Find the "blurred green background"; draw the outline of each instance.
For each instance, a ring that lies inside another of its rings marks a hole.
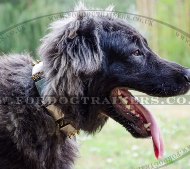
[[[20,52],[27,51],[31,53],[34,57],[37,57],[36,50],[38,48],[40,41],[38,40],[44,36],[47,32],[46,31],[49,24],[52,20],[48,16],[40,18],[36,17],[67,11],[72,11],[77,1],[71,0],[24,0],[0,0],[0,49],[1,53],[14,52]],[[189,18],[190,14],[190,0],[140,0],[103,0],[88,0],[86,2],[87,6],[92,6],[96,8],[104,8],[111,4],[115,5],[115,10],[125,12],[129,12],[146,16],[157,19],[170,24],[185,31],[186,33],[190,32],[190,22]],[[130,23],[135,26],[140,32],[145,33],[145,37],[149,39],[149,43],[158,54],[167,59],[175,61],[182,64],[186,66],[190,66],[189,52],[190,50],[190,39],[186,37],[181,38],[176,36],[176,31],[161,24],[157,24],[156,22],[153,22],[153,26],[148,26],[145,24],[140,24],[140,22],[135,21]],[[19,27],[17,27],[8,31],[7,28],[19,23],[29,20],[34,18],[37,18]]]
[[[77,1],[71,0],[0,0],[0,55],[7,53],[19,52],[17,53],[29,52],[34,58],[38,58],[37,50],[40,44],[40,40],[47,32],[48,25],[55,19],[48,15],[61,12],[72,11]],[[87,136],[83,134],[78,138],[81,148],[81,152],[75,168],[79,169],[125,169],[138,167],[150,163],[155,162],[151,140],[141,140],[135,139],[118,124],[111,120],[107,124],[100,133],[95,136]],[[167,23],[184,31],[190,33],[190,0],[102,0],[89,0],[84,2],[91,7],[105,9],[110,3],[114,5],[116,11],[128,12],[154,18]],[[129,20],[129,23],[135,27],[139,31],[148,39],[149,44],[157,54],[166,59],[177,62],[185,66],[190,67],[190,39],[187,37],[164,25],[153,21],[152,25],[145,24],[134,20]],[[189,112],[189,106],[169,105],[158,106],[148,106],[151,111],[155,113],[162,130],[165,140],[166,156],[169,156],[189,144],[190,137],[189,132],[190,124],[189,120],[190,116]],[[169,169],[190,169],[190,163],[189,156],[165,168]],[[20,23],[24,23],[21,25],[16,25]]]

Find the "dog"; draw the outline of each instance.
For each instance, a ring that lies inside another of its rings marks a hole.
[[[190,74],[190,70],[179,65],[162,59],[151,50],[145,38],[125,21],[114,16],[108,15],[111,13],[88,15],[91,13],[84,7],[80,8],[74,15],[69,15],[64,18],[57,21],[52,24],[50,33],[45,36],[39,49],[39,56],[41,56],[41,62],[33,65],[35,61],[27,54],[11,54],[0,58],[0,94],[1,98],[0,113],[0,169],[69,169],[73,168],[74,162],[77,157],[78,151],[75,134],[82,130],[90,135],[100,131],[108,119],[112,118],[127,129],[135,138],[143,138],[152,137],[156,157],[159,158],[163,156],[164,148],[162,137],[158,126],[154,117],[144,106],[137,102],[128,89],[140,91],[152,96],[167,97],[185,94],[189,90]]]

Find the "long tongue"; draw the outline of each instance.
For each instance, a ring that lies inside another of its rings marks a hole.
[[[163,157],[164,153],[164,147],[163,138],[162,138],[160,130],[158,125],[156,121],[154,116],[150,113],[150,111],[144,107],[144,106],[139,103],[140,104],[136,104],[136,107],[142,112],[146,119],[148,123],[152,123],[151,124],[150,128],[153,142],[155,155],[157,159],[159,159]]]

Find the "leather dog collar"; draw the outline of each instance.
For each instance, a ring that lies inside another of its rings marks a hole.
[[[48,110],[48,111],[54,118],[57,125],[60,130],[63,131],[70,139],[72,136],[76,136],[74,135],[79,134],[79,130],[78,130],[72,125],[64,119],[64,112],[59,108],[53,104],[49,105],[44,107]],[[35,85],[41,97],[42,95],[42,91],[45,83],[45,79],[43,69],[43,62],[38,61],[37,64],[33,64],[32,77],[33,81],[34,79]]]

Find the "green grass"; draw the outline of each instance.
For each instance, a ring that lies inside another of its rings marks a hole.
[[[110,119],[101,132],[94,136],[86,136],[85,134],[81,134],[78,139],[80,146],[80,155],[76,165],[76,169],[125,169],[136,168],[146,164],[157,162],[159,162],[155,159],[152,144],[152,139],[136,139],[131,136],[125,129],[118,124]],[[189,145],[190,136],[189,133],[190,124],[189,120],[190,116],[189,110],[190,106],[179,106],[175,105],[171,106],[160,106],[148,106],[149,109],[154,113],[162,131],[165,142],[165,146],[166,152],[165,157],[174,154],[179,150]],[[171,169],[186,169],[190,168],[190,161],[189,157],[187,157],[173,164],[164,168]]]

